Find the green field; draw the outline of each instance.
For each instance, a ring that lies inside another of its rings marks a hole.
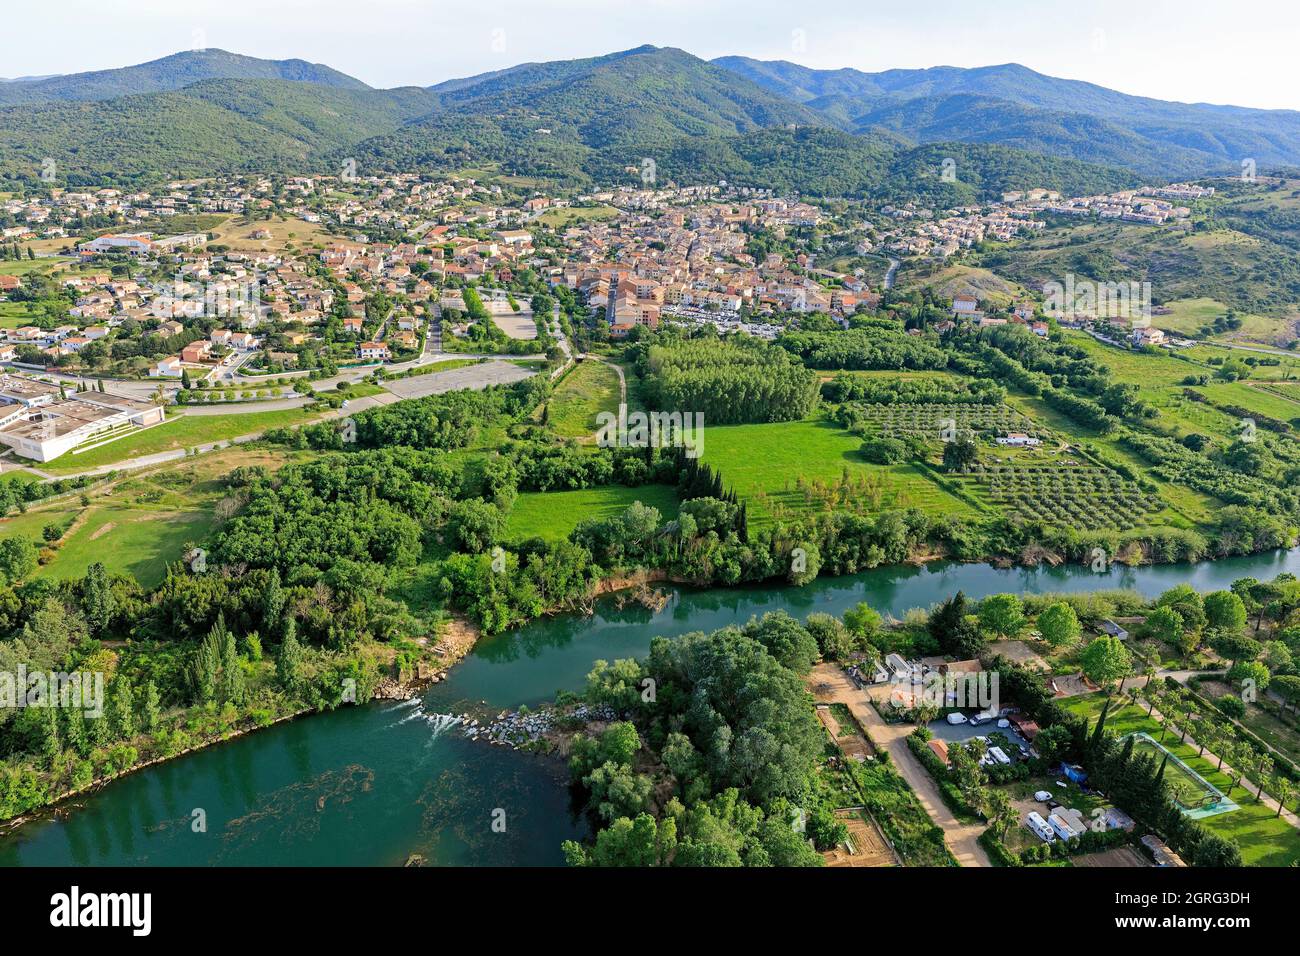
[[[1171,314],[1153,316],[1152,324],[1160,329],[1193,337],[1199,335],[1203,327],[1213,325],[1215,319],[1226,315],[1229,310],[1227,306],[1212,298],[1201,297],[1173,301],[1164,305],[1172,310]],[[1215,337],[1235,341],[1277,344],[1280,336],[1285,337],[1287,324],[1276,318],[1236,310],[1233,315],[1243,323],[1240,328]]]
[[[268,430],[308,422],[315,416],[300,409],[227,415],[175,416],[162,424],[77,455],[69,454],[37,467],[53,474],[76,473],[100,466],[114,464],[133,458],[227,440]]]
[[[1300,831],[1285,821],[1276,817],[1276,811],[1254,801],[1254,786],[1243,788],[1240,784],[1229,794],[1230,778],[1216,770],[1217,762],[1198,757],[1196,749],[1180,742],[1173,734],[1166,734],[1163,745],[1195,771],[1240,805],[1239,809],[1200,819],[1200,823],[1212,832],[1237,842],[1241,849],[1243,861],[1250,865],[1284,867],[1300,862]],[[1119,736],[1143,730],[1159,741],[1161,737],[1161,725],[1143,710],[1128,704],[1116,710],[1114,704],[1107,720],[1107,729]],[[1105,698],[1100,693],[1061,701],[1067,709],[1094,721],[1099,714]]]
[[[519,495],[508,518],[506,532],[508,540],[518,542],[535,536],[554,541],[564,539],[585,517],[606,518],[621,514],[632,503],[638,501],[658,509],[665,521],[676,517],[679,505],[675,490],[665,485],[650,484],[635,488],[613,485],[572,491],[523,493]]]
[[[601,411],[617,414],[620,392],[617,371],[609,364],[593,360],[587,360],[579,364],[560,381],[550,399],[548,423],[558,436],[569,438],[591,437],[598,428],[596,417]]]
[[[111,570],[131,574],[145,586],[152,586],[162,581],[167,563],[180,558],[184,544],[204,541],[212,525],[211,512],[162,511],[136,506],[110,504],[87,509],[88,515],[60,544],[56,560],[40,568],[36,576],[60,579],[81,578],[91,563],[102,562]]]
[[[29,311],[28,303],[22,302],[5,301],[0,303],[0,328],[7,329],[12,329],[33,324],[34,319],[38,317],[38,313]]]
[[[618,210],[613,207],[604,205],[589,207],[574,207],[550,209],[540,214],[536,220],[539,224],[558,229],[562,229],[574,224],[589,221],[599,221],[615,218],[618,214]]]
[[[817,488],[833,486],[845,476],[862,483],[849,503],[873,510],[894,507],[917,507],[931,514],[975,515],[975,507],[942,488],[923,467],[912,463],[885,466],[868,463],[858,453],[863,440],[827,421],[810,420],[794,422],[707,427],[704,434],[703,460],[721,471],[726,486],[750,503],[751,517],[761,522],[779,513],[816,510],[821,492]]]
[[[1117,381],[1149,388],[1153,386],[1178,386],[1186,376],[1212,373],[1212,368],[1177,356],[1184,353],[1174,353],[1167,350],[1158,350],[1154,353],[1124,349],[1102,343],[1082,332],[1067,331],[1065,336],[1068,342],[1083,349],[1089,357],[1105,365]]]
[[[102,562],[110,571],[131,574],[148,587],[161,581],[167,564],[180,558],[184,545],[202,543],[214,525],[214,506],[226,493],[220,478],[238,465],[260,465],[274,470],[290,455],[280,451],[239,449],[214,453],[177,468],[172,466],[144,475],[138,474],[87,490],[90,505],[82,505],[80,492],[49,501],[33,503],[27,512],[0,519],[0,538],[15,536],[27,538],[45,550],[35,577],[53,579],[80,578],[91,563]],[[63,536],[51,546],[43,540],[42,531],[49,524],[63,529]]]

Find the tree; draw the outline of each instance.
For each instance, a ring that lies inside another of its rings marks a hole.
[[[972,437],[967,433],[959,436],[955,439],[945,443],[943,454],[943,465],[950,471],[960,470],[975,462],[978,458],[978,448]]]
[[[1147,636],[1174,646],[1178,646],[1184,632],[1182,619],[1175,610],[1169,607],[1157,607],[1146,617],[1143,627],[1144,632]]]
[[[943,652],[964,659],[976,658],[983,649],[984,641],[977,629],[967,618],[968,603],[963,591],[959,591],[955,596],[940,604],[931,615],[927,623],[927,631],[935,640]]]
[[[1109,685],[1117,680],[1121,680],[1131,672],[1132,661],[1130,653],[1119,639],[1110,635],[1102,635],[1091,642],[1085,649],[1082,656],[1082,664],[1085,675],[1095,683],[1109,690]]]
[[[860,602],[843,614],[844,625],[853,632],[864,637],[869,640],[876,635],[882,624],[882,616],[865,602]]]
[[[37,568],[37,550],[35,545],[25,538],[9,537],[0,540],[0,583],[7,585],[18,582]]]
[[[1233,665],[1227,672],[1228,679],[1244,688],[1251,686],[1257,694],[1266,690],[1270,684],[1271,676],[1266,666],[1258,661],[1242,661]]]
[[[1034,740],[1034,747],[1049,765],[1063,759],[1068,755],[1072,742],[1072,736],[1069,728],[1064,724],[1054,724],[1041,730]]]
[[[758,621],[751,620],[743,630],[746,635],[759,641],[784,666],[801,675],[808,673],[820,652],[816,641],[809,631],[785,611],[768,612]]]
[[[1199,632],[1205,626],[1206,620],[1202,596],[1188,584],[1181,584],[1163,593],[1157,601],[1157,607],[1171,607],[1181,618],[1185,629]]]
[[[81,586],[81,605],[91,634],[97,637],[107,631],[111,623],[116,607],[116,598],[105,565],[100,562],[95,562],[88,567]]]
[[[1072,606],[1065,602],[1057,602],[1047,607],[1037,618],[1037,627],[1045,640],[1054,647],[1063,647],[1073,644],[1081,636],[1081,628],[1076,614]]]
[[[1013,824],[1018,820],[1018,814],[1007,793],[1001,790],[989,790],[986,796],[985,811],[991,828],[998,839],[1003,840]]]
[[[1284,707],[1292,707],[1300,705],[1300,676],[1292,675],[1281,675],[1273,677],[1270,685],[1275,693],[1282,697],[1284,702]]]
[[[1013,637],[1023,629],[1025,622],[1022,603],[1015,594],[998,594],[986,598],[981,602],[978,616],[981,628],[986,632],[1000,638]]]
[[[1275,776],[1271,784],[1271,788],[1278,802],[1278,810],[1276,816],[1280,817],[1285,805],[1296,792],[1292,781],[1280,774]]]
[[[1206,595],[1204,599],[1204,607],[1207,623],[1211,626],[1229,633],[1237,633],[1244,630],[1247,620],[1247,613],[1245,605],[1241,598],[1231,591],[1217,591]]]
[[[284,635],[276,662],[276,671],[277,679],[281,687],[291,692],[296,686],[302,659],[302,650],[296,638],[296,628],[294,620],[291,616],[286,622]]]
[[[127,740],[135,736],[137,729],[134,705],[134,693],[130,680],[124,676],[119,676],[113,680],[109,703],[110,707],[109,714],[114,732],[120,738]]]
[[[141,703],[141,710],[140,719],[141,727],[145,732],[150,733],[156,729],[160,716],[160,697],[157,685],[151,680],[145,684],[143,697]]]
[[[477,499],[455,502],[448,515],[447,530],[453,543],[458,549],[473,553],[481,553],[495,544],[505,529],[505,517],[499,509],[490,503]]]
[[[1236,844],[1218,835],[1206,833],[1192,851],[1190,863],[1196,867],[1238,867],[1242,865],[1240,851]]]

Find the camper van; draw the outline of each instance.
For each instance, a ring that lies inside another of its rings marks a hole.
[[[989,753],[998,764],[1008,765],[1012,762],[1007,754],[999,747],[994,746],[989,749]]]
[[[1031,830],[1043,841],[1049,843],[1055,842],[1055,834],[1053,829],[1041,815],[1036,811],[1031,811],[1027,816],[1027,823]]]
[[[1059,813],[1053,811],[1048,818],[1052,828],[1059,837],[1063,840],[1067,840],[1081,835],[1082,831],[1075,827],[1072,823]]]

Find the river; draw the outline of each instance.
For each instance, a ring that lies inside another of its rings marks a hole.
[[[1284,571],[1300,574],[1300,550],[1194,564],[1112,568],[1104,574],[1082,567],[997,569],[986,564],[936,563],[926,567],[889,567],[847,577],[820,579],[804,588],[674,589],[672,600],[658,613],[601,600],[592,616],[561,615],[486,640],[417,702],[378,702],[287,722],[122,778],[92,794],[76,799],[63,821],[45,816],[0,837],[0,865],[399,865],[415,852],[432,865],[541,865],[562,863],[561,841],[587,835],[586,822],[574,809],[562,762],[474,742],[439,716],[469,710],[487,713],[550,700],[558,689],[579,689],[594,660],[643,656],[652,637],[706,631],[781,608],[800,618],[817,611],[840,614],[861,600],[896,617],[964,590],[973,599],[1000,592],[1035,593],[1124,587],[1153,595],[1184,581],[1203,591],[1224,588],[1242,576],[1269,579]]]

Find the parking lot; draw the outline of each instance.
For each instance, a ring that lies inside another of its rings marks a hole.
[[[445,372],[433,372],[402,379],[397,379],[385,382],[384,387],[390,392],[404,399],[419,398],[460,389],[481,389],[492,385],[513,383],[529,377],[536,372],[508,362],[492,361],[486,363],[453,369]]]
[[[1028,741],[1013,727],[998,727],[996,719],[976,726],[966,723],[955,725],[948,724],[945,719],[941,718],[926,725],[935,737],[950,742],[963,742],[979,736],[987,737],[995,733],[1003,735],[1014,746],[1029,746]]]

